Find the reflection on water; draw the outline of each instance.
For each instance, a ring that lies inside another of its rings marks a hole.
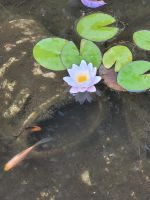
[[[1,65],[0,70],[0,110],[1,114],[0,119],[0,144],[1,166],[15,154],[22,150],[32,143],[37,139],[49,134],[55,139],[51,146],[44,146],[33,153],[30,158],[24,161],[22,165],[7,174],[0,170],[0,180],[2,187],[0,187],[0,199],[13,200],[17,199],[24,200],[28,199],[45,200],[84,200],[82,199],[93,200],[106,199],[110,200],[131,199],[148,200],[150,192],[150,162],[149,158],[150,136],[149,114],[150,100],[150,94],[119,94],[102,87],[102,96],[98,97],[96,101],[89,105],[81,106],[72,102],[68,102],[68,97],[65,92],[65,87],[62,80],[64,73],[53,73],[46,70],[35,64],[32,55],[32,49],[35,43],[42,38],[50,36],[56,36],[74,40],[78,45],[80,40],[74,29],[74,24],[80,16],[93,11],[82,6],[79,0],[10,0],[0,0],[0,6],[1,10],[0,15],[0,31],[1,44],[0,61]],[[99,45],[103,52],[110,46],[119,42],[127,43],[132,49],[134,53],[134,59],[144,59],[149,60],[149,53],[138,49],[131,44],[133,32],[142,29],[149,29],[150,25],[148,20],[150,12],[150,4],[149,0],[125,0],[123,1],[113,0],[101,10],[113,15],[120,21],[124,22],[126,31],[122,31],[118,37],[111,41]],[[42,132],[38,135],[26,133],[17,140],[13,137],[23,125],[28,122],[31,125],[36,123],[42,126]],[[47,109],[50,107],[54,109]]]

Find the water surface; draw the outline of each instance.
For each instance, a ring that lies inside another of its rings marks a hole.
[[[62,79],[64,73],[51,73],[35,64],[32,55],[32,49],[35,43],[42,38],[52,36],[56,36],[72,40],[78,44],[81,38],[75,32],[74,25],[79,18],[85,14],[93,11],[84,7],[78,0],[0,0],[0,6],[1,10],[0,17],[0,26],[1,30],[0,35],[1,40],[0,55],[0,88],[1,92],[0,97],[0,110],[1,114],[0,119],[0,181],[1,185],[0,190],[0,199],[5,200],[92,200],[130,200],[150,200],[150,154],[146,147],[150,145],[150,128],[149,123],[150,119],[149,115],[150,111],[150,96],[148,93],[142,94],[119,94],[102,86],[102,95],[95,100],[91,105],[87,104],[82,106],[74,102],[68,100],[68,95],[54,107],[44,112],[39,111],[39,117],[34,123],[39,124],[43,129],[39,135],[31,134],[22,136],[19,140],[15,140],[13,135],[17,133],[20,128],[29,115],[50,99],[59,94],[63,96],[65,88]],[[132,43],[132,36],[135,31],[142,29],[149,29],[150,4],[149,0],[113,0],[100,10],[116,17],[119,25],[124,24],[125,30],[121,32],[118,37],[104,44],[98,44],[103,53],[110,46],[119,43],[125,44],[131,48],[134,54],[134,59],[144,59],[149,60],[149,53],[136,48]],[[7,161],[14,155],[45,135],[50,135],[54,139],[52,144],[41,147],[19,166],[8,174],[3,172],[3,165]],[[26,99],[23,103],[19,111],[9,112],[17,96],[22,93],[25,92]]]

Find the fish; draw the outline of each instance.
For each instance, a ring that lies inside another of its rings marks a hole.
[[[26,127],[20,131],[18,135],[14,135],[14,137],[18,137],[22,135],[24,132],[24,131],[28,130],[32,132],[39,132],[43,129],[39,126],[28,126],[30,127]]]
[[[38,132],[42,130],[43,129],[39,126],[32,126],[30,127],[25,127],[25,130],[31,130],[33,132]]]
[[[102,0],[81,0],[81,1],[83,4],[84,5],[87,7],[92,8],[97,8],[105,5],[106,3]]]
[[[6,163],[4,167],[4,171],[8,172],[9,171],[15,167],[27,157],[37,146],[44,144],[51,141],[53,139],[50,137],[46,137],[48,138],[45,138],[39,141],[30,147],[24,150],[16,155],[10,160]]]

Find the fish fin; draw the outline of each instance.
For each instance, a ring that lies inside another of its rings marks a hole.
[[[36,146],[49,142],[53,140],[53,138],[49,137],[45,138],[44,138],[37,142],[35,145]]]

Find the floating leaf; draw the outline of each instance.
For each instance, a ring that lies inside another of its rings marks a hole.
[[[141,48],[145,50],[150,50],[150,31],[146,30],[140,30],[142,31],[138,31],[133,34],[133,39],[136,45]]]
[[[117,27],[109,26],[116,22],[115,18],[107,14],[103,13],[94,13],[81,18],[77,24],[76,29],[79,35],[84,38],[92,41],[99,42],[105,41],[110,39],[114,37],[117,34],[119,30]]]
[[[88,63],[92,63],[94,67],[95,67],[99,68],[102,60],[102,56],[100,50],[97,45],[96,45],[92,42],[88,40],[83,39],[81,40],[80,49],[80,53],[79,51],[75,44],[72,42],[68,42],[64,47],[62,51],[61,58],[63,63],[67,68],[72,66],[72,64],[76,64],[79,65],[81,61],[81,60],[85,60]]]
[[[48,69],[57,71],[61,70],[65,70],[65,68],[61,60],[61,52],[66,43],[68,43],[68,41],[64,39],[58,38],[47,38],[42,40],[35,45],[33,51],[33,55],[35,59],[39,64]]]
[[[62,61],[62,62],[64,65],[65,66],[69,68],[73,65],[71,64],[75,64],[79,65],[81,61],[81,57],[78,49],[75,44],[71,41],[67,43],[64,47],[62,51],[61,57]]]
[[[135,92],[144,91],[150,88],[150,74],[145,73],[148,72],[150,69],[150,62],[144,61],[135,61],[128,64],[121,69],[118,74],[117,80],[118,84],[122,86],[124,88],[129,91]]]
[[[124,88],[122,88],[119,84],[118,86],[117,79],[117,73],[113,70],[115,69],[107,69],[103,66],[101,66],[99,70],[99,73],[102,78],[103,79],[105,84],[110,88],[117,91],[122,92],[120,91],[125,91]]]
[[[119,45],[117,46],[115,46],[111,48],[104,54],[103,59],[103,65],[106,67],[104,68],[110,69],[115,63],[115,71],[117,72],[125,65],[132,61],[132,55],[131,51],[125,46]]]
[[[95,67],[99,68],[102,61],[102,55],[100,50],[98,46],[92,42],[87,40],[83,40],[85,39],[81,40],[80,50],[80,54],[82,58],[83,59],[89,63],[92,63],[94,66]]]

